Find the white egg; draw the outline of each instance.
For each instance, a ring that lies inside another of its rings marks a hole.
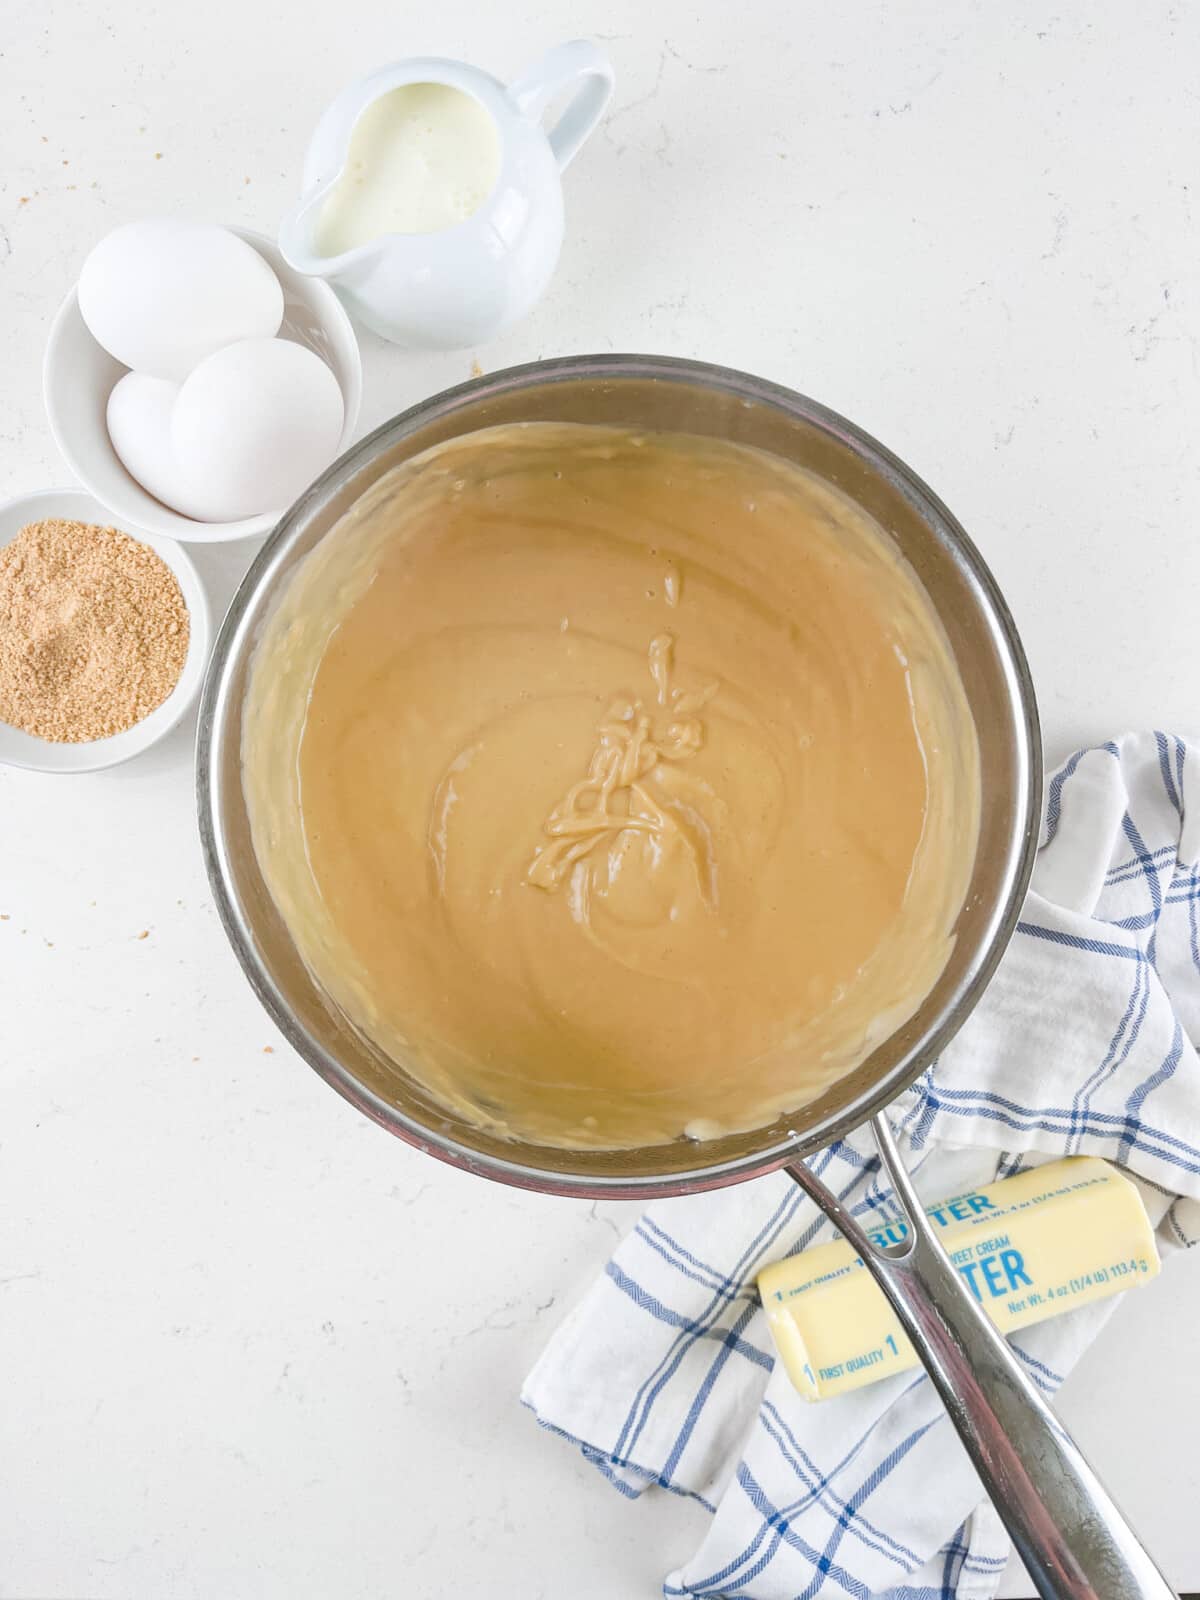
[[[251,339],[232,344],[201,362],[182,385],[171,415],[171,443],[184,491],[216,509],[210,514],[218,520],[232,520],[285,509],[336,456],[344,418],[343,397],[332,371],[313,351],[284,339]]]
[[[225,228],[210,224],[162,219],[130,223],[116,229],[95,246],[84,263],[78,283],[78,301],[83,320],[98,343],[124,365],[151,376],[181,382],[206,356],[235,341],[256,337],[268,338],[278,332],[283,316],[283,293],[275,273],[253,247]]]
[[[145,490],[169,508],[195,520],[216,520],[202,496],[186,493],[174,457],[171,442],[171,414],[180,390],[176,383],[130,371],[112,389],[107,406],[107,426],[115,452],[128,472]]]

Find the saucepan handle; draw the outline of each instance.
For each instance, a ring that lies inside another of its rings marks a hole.
[[[970,1295],[923,1211],[884,1116],[873,1123],[881,1158],[909,1221],[908,1238],[896,1252],[876,1249],[847,1210],[799,1161],[786,1169],[851,1242],[883,1290],[927,1370],[1038,1591],[1045,1600],[1174,1600],[1174,1593],[1061,1423],[1020,1367],[1009,1346]]]

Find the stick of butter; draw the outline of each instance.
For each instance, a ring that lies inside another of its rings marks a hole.
[[[1061,1159],[927,1209],[967,1287],[1002,1332],[1008,1333],[1155,1278],[1160,1267],[1153,1231],[1137,1188],[1107,1163],[1091,1156]],[[918,1366],[918,1358],[891,1307],[851,1245],[841,1238],[769,1266],[756,1279],[775,1345],[794,1387],[809,1400],[823,1399]],[[867,1232],[878,1247],[900,1244],[908,1235],[907,1224],[898,1216]]]

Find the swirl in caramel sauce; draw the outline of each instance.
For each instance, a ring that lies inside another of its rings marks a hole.
[[[244,717],[243,776],[257,853],[267,882],[313,975],[360,1030],[450,1107],[493,1130],[557,1146],[634,1147],[758,1126],[820,1094],[914,1011],[944,968],[974,856],[979,813],[977,744],[960,679],[929,599],[884,532],[835,488],[767,453],[710,439],[541,422],[481,431],[438,446],[380,478],[300,566],[264,629],[254,660]]]

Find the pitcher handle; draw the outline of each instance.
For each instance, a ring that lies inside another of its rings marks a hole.
[[[1039,1594],[1047,1600],[1174,1600],[1174,1593],[1059,1420],[1024,1373],[1006,1341],[970,1295],[919,1202],[884,1114],[873,1125],[881,1160],[908,1221],[908,1239],[902,1250],[877,1250],[852,1215],[799,1160],[785,1169],[838,1227],[879,1284],[925,1366]]]
[[[508,92],[523,114],[531,120],[538,121],[553,97],[579,84],[572,98],[547,136],[559,170],[564,171],[601,118],[611,96],[614,76],[611,62],[594,44],[586,40],[575,40],[557,46],[509,87]]]

